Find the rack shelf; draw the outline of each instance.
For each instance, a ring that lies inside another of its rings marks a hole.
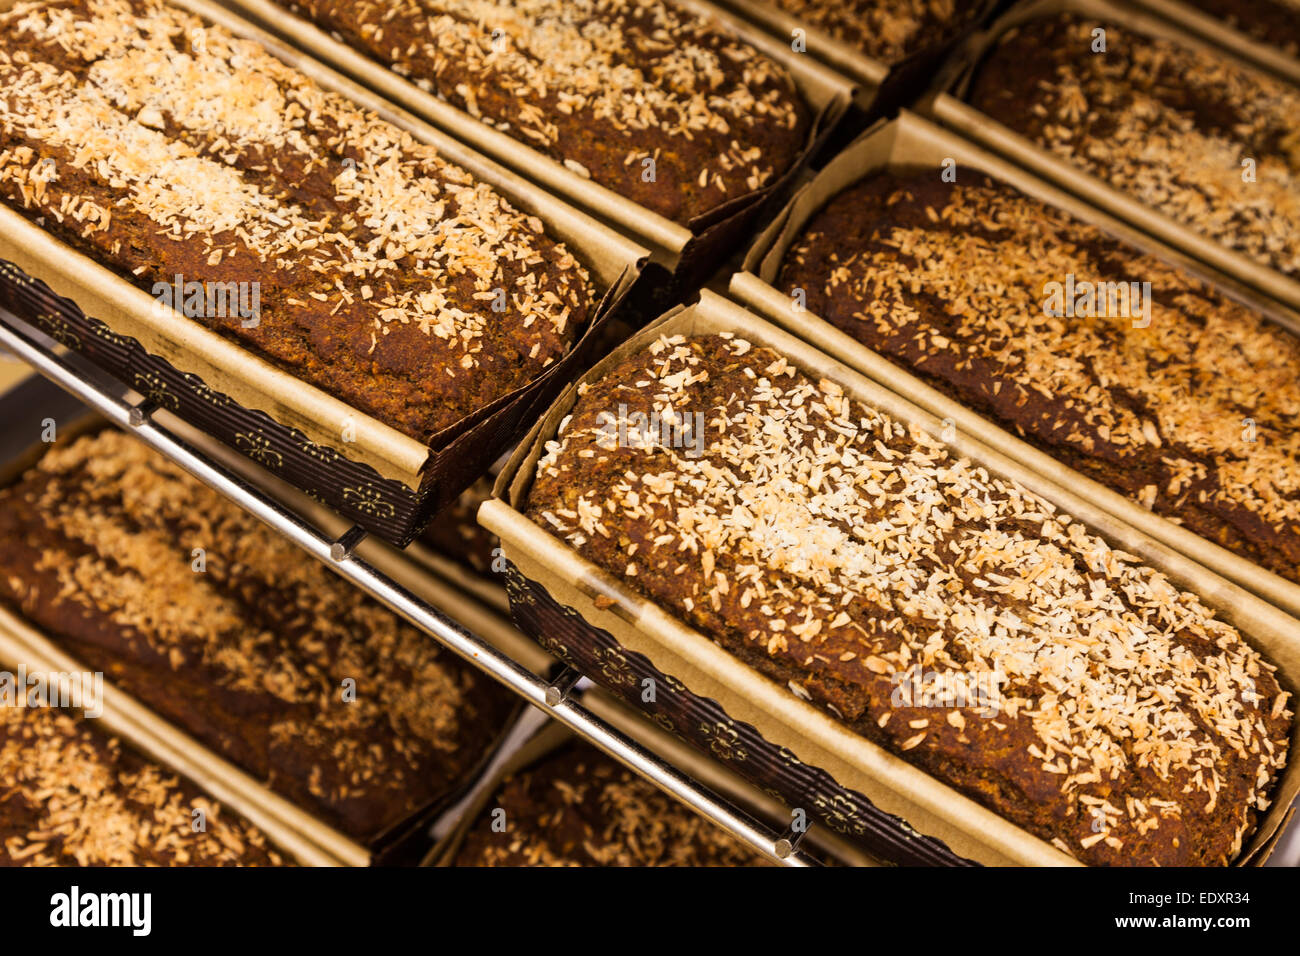
[[[0,309],[0,346],[112,423],[129,432],[250,513],[416,627],[666,792],[772,861],[791,867],[820,865],[799,844],[806,833],[776,833],[715,792],[694,781],[633,738],[586,709],[571,693],[579,676],[567,669],[551,679],[535,674],[355,554],[355,547],[366,537],[363,529],[355,526],[340,536],[330,536],[166,426],[166,415],[147,400],[135,400],[129,390],[10,313]]]

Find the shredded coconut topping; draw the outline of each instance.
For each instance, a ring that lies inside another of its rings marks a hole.
[[[4,529],[28,514],[37,530],[14,529],[15,542],[0,554],[0,596],[111,680],[281,792],[361,839],[405,818],[476,762],[503,717],[502,697],[413,628],[369,600],[257,521],[129,436],[107,430],[51,449],[20,483],[0,493]],[[20,566],[31,550],[30,571]]]
[[[1218,540],[1224,523],[1235,530],[1231,546],[1292,580],[1300,581],[1300,394],[1300,339],[1152,256],[1141,254],[1051,207],[969,172],[963,181],[937,192],[931,174],[862,184],[833,201],[830,221],[815,220],[791,249],[781,281],[784,290],[808,286],[809,308],[864,338],[871,346],[1020,431],[1147,506]],[[1081,282],[1150,282],[1149,313],[1140,319],[1128,314],[1054,315],[1046,308],[1044,285],[1071,277]],[[853,252],[840,253],[844,237],[833,229],[848,215],[879,223]]]
[[[911,707],[884,728],[885,742],[919,761],[983,754],[1014,787],[1043,799],[1060,819],[1082,822],[1070,850],[1087,857],[1089,801],[1136,797],[1111,816],[1103,834],[1117,844],[1172,822],[1196,831],[1225,791],[1233,794],[1231,833],[1210,854],[1236,854],[1252,809],[1267,806],[1266,792],[1285,761],[1290,712],[1265,660],[1198,600],[1018,485],[954,455],[935,437],[852,400],[833,381],[815,381],[775,353],[734,337],[663,338],[596,385],[587,387],[568,424],[541,457],[529,512],[584,553],[716,637],[740,633],[728,646],[778,674],[801,674],[803,694],[863,732],[891,709],[890,684],[920,669],[994,683],[987,711],[956,708],[965,720],[917,723],[935,712]],[[701,411],[708,425],[703,455],[665,442],[611,445],[608,415],[666,414]]]
[[[966,0],[830,0],[759,0],[776,6],[805,24],[820,29],[835,39],[857,47],[870,56],[891,64],[924,47],[941,45],[978,5]]]
[[[1028,88],[1011,92],[990,90],[975,93],[976,102],[1044,147],[1152,207],[1268,267],[1292,276],[1300,274],[1300,125],[1300,90],[1258,71],[1246,69],[1215,53],[1188,48],[1168,39],[1136,33],[1116,25],[1066,16],[1029,23],[1008,36],[987,63],[1022,72],[1027,64],[1048,73]],[[1105,29],[1107,52],[1091,53],[1093,30]],[[1247,179],[1244,160],[1254,163],[1254,180]]]
[[[4,862],[29,866],[251,865],[281,865],[285,862],[260,831],[246,821],[230,815],[188,783],[66,713],[53,709],[0,706],[0,777],[6,782],[0,814]],[[195,810],[203,811],[204,830],[194,830]]]
[[[682,222],[767,184],[787,167],[796,154],[804,111],[786,69],[718,23],[665,0],[299,0],[279,0],[356,45],[413,82],[460,107],[478,119],[564,163],[569,169]],[[646,158],[656,162],[652,180],[644,180]]]
[[[434,148],[315,84],[256,45],[157,0],[83,0],[65,3],[21,2],[0,17],[7,44],[0,59],[0,193],[10,202],[52,221],[144,288],[187,271],[186,280],[258,282],[265,308],[256,329],[229,322],[229,331],[341,396],[368,408],[390,394],[387,377],[400,378],[414,403],[428,390],[429,366],[453,378],[492,363],[511,348],[534,349],[499,395],[524,382],[562,354],[594,296],[587,271],[531,217],[514,209],[491,187],[441,159]],[[474,409],[463,395],[446,410],[463,416]],[[370,349],[329,346],[353,337]],[[392,415],[419,418],[393,399]]]

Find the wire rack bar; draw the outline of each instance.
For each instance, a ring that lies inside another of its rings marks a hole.
[[[733,804],[687,776],[568,696],[578,675],[561,674],[557,681],[539,677],[353,553],[365,532],[356,526],[338,538],[330,537],[154,420],[155,406],[147,400],[135,402],[115,394],[114,383],[83,359],[65,351],[22,320],[0,309],[0,345],[112,423],[129,432],[262,521],[410,623],[666,792],[772,861],[788,866],[817,866],[817,861],[800,849],[789,833],[776,833]]]

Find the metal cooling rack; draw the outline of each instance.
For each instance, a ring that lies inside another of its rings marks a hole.
[[[0,346],[118,427],[123,428],[262,521],[284,537],[470,663],[762,855],[782,865],[800,867],[821,865],[799,845],[806,832],[775,832],[715,792],[688,777],[647,748],[586,709],[572,694],[581,675],[567,667],[553,678],[539,677],[353,553],[367,533],[357,525],[337,537],[330,536],[165,426],[166,412],[156,418],[157,406],[147,399],[134,399],[125,387],[12,314],[0,309]]]

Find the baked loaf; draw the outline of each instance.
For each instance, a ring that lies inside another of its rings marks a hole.
[[[95,728],[91,722],[54,709],[0,706],[0,780],[5,781],[0,803],[0,866],[172,866],[287,865],[262,832],[246,821],[226,811],[191,784]],[[194,810],[203,810],[205,828],[194,832]]]
[[[796,162],[808,136],[810,117],[787,70],[720,24],[667,0],[285,0],[277,0],[364,53],[465,112],[603,186],[683,225],[772,182]]]
[[[470,828],[453,862],[454,867],[569,866],[656,867],[675,866],[761,866],[764,861],[707,820],[693,813],[623,766],[586,743],[573,743],[505,779],[485,812]],[[493,831],[491,810],[505,811],[505,831]]]
[[[0,601],[8,603],[81,662],[286,798],[359,842],[369,844],[429,805],[447,798],[480,763],[512,712],[512,695],[382,608],[248,515],[127,435],[107,430],[50,450],[17,484],[0,492]]]
[[[1226,57],[1120,27],[1068,14],[1033,20],[1003,35],[976,72],[968,98],[975,107],[1055,155],[1074,164],[1191,229],[1288,276],[1300,276],[1300,126],[1300,90],[1264,74],[1240,66]],[[1106,53],[1092,53],[1093,30],[1105,28]]]
[[[790,295],[802,288],[808,309],[961,403],[992,419],[1063,462],[1179,524],[1294,582],[1300,583],[1300,433],[1293,425],[1300,413],[1300,340],[1197,280],[1011,188],[970,170],[949,185],[927,170],[918,174],[877,174],[837,194],[807,225],[786,255],[777,284]],[[1120,300],[1049,315],[1045,290],[1053,281],[1063,287],[1070,275],[1080,284],[1150,282],[1150,305],[1143,313]]]
[[[662,338],[584,388],[572,413],[539,462],[526,514],[581,553],[797,696],[1066,852],[1092,864],[1227,864],[1237,855],[1286,760],[1291,714],[1271,664],[1199,601],[1024,488],[951,453],[941,440],[846,397],[839,384],[810,377],[774,351],[727,334]],[[698,413],[701,440],[676,440]]]
[[[892,65],[923,48],[938,46],[951,39],[987,5],[969,0],[849,0],[845,2],[830,0],[763,0],[791,15],[807,26],[815,28],[873,58]]]
[[[440,158],[433,149],[286,66],[257,45],[156,0],[36,0],[0,13],[0,199],[74,248],[281,368],[420,441],[532,380],[565,352],[592,312],[594,295],[588,272],[565,247],[547,236],[540,221],[513,209],[494,189]],[[191,296],[187,283],[203,283],[201,293]]]
[[[1300,56],[1300,3],[1295,0],[1185,0],[1204,12],[1223,21],[1229,26],[1242,32],[1255,41],[1274,46],[1293,56]]]

